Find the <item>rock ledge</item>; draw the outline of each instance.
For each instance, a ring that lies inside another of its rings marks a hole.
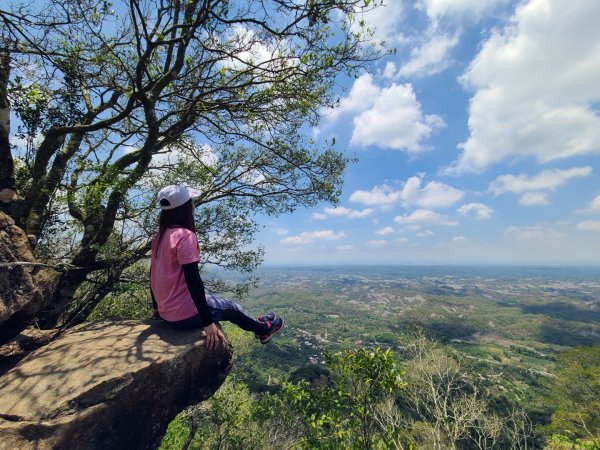
[[[79,326],[30,354],[0,378],[0,449],[44,449],[57,448],[64,449],[151,448],[156,446],[168,424],[183,408],[209,398],[224,381],[231,366],[232,349],[227,343],[215,352],[205,350],[203,337],[199,331],[177,331],[157,321],[99,321]]]

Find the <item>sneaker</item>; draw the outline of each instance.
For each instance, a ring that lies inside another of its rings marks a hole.
[[[258,316],[257,319],[260,322],[267,323],[268,326],[276,317],[275,313],[273,312],[268,312],[267,314]],[[255,334],[256,339],[257,338],[261,338],[259,334]]]
[[[264,315],[258,316],[257,320],[261,321],[262,322],[269,322],[273,321],[276,317],[276,314],[273,312],[268,312],[268,313]]]
[[[282,331],[284,324],[284,320],[280,317],[274,316],[273,320],[267,322],[269,329],[268,333],[264,335],[258,336],[258,338],[262,344],[268,343],[271,339]]]

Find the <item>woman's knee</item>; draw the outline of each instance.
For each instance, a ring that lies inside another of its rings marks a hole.
[[[243,312],[243,308],[238,304],[230,300],[222,298],[212,295],[207,296],[207,302],[209,305],[211,307],[218,310],[231,311]]]

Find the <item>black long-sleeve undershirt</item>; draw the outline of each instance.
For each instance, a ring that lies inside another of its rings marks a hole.
[[[213,321],[208,304],[207,303],[204,285],[199,273],[198,262],[182,265],[182,267],[186,283],[192,297],[192,299],[203,322],[203,327],[207,326],[213,323]]]
[[[182,268],[187,286],[200,317],[203,322],[203,327],[207,326],[213,323],[213,321],[208,304],[207,304],[204,285],[199,273],[198,262],[182,265]],[[154,309],[158,309],[158,306],[151,288],[151,296]]]

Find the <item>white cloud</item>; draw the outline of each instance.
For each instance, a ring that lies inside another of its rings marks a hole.
[[[288,244],[293,245],[297,245],[304,244],[312,242],[312,240],[307,239],[300,236],[292,236],[279,241],[283,244],[288,245]]]
[[[217,165],[219,158],[211,146],[207,144],[203,144],[198,147],[194,146],[192,150],[193,157],[201,162],[205,165],[209,167],[213,167]]]
[[[237,171],[240,180],[242,180],[246,183],[256,186],[261,184],[265,184],[266,180],[267,180],[265,176],[261,170],[255,169],[250,169],[242,164],[238,166]]]
[[[344,232],[336,233],[331,230],[321,230],[319,231],[309,232],[305,232],[301,233],[301,235],[309,238],[323,240],[337,240],[346,237],[346,233]]]
[[[400,225],[438,225],[453,226],[458,224],[458,223],[442,215],[429,210],[419,209],[407,215],[397,216],[394,218],[394,222]]]
[[[231,51],[231,56],[223,66],[235,70],[245,70],[249,65],[262,67],[265,69],[277,69],[280,63],[278,59],[281,55],[281,44],[270,49],[256,32],[242,25],[236,24],[231,27],[229,39],[236,51]]]
[[[329,207],[324,209],[325,214],[336,217],[361,218],[367,217],[372,214],[373,210],[369,208],[364,209],[360,211],[356,210],[349,209],[344,207],[337,207],[333,208]]]
[[[398,244],[403,244],[408,242],[409,240],[409,239],[404,237],[400,237],[396,239],[395,242],[400,243]]]
[[[507,3],[509,0],[422,0],[417,4],[419,8],[424,9],[429,17],[436,19],[445,16],[461,16],[481,17],[483,13],[487,12],[499,5]]]
[[[378,249],[379,248],[383,248],[389,245],[389,242],[385,240],[371,240],[367,242],[367,245],[372,248]]]
[[[482,170],[490,165],[512,157],[532,157],[543,163],[563,158],[600,152],[600,118],[596,107],[600,97],[600,83],[597,78],[600,71],[600,34],[597,30],[600,22],[600,9],[596,0],[582,0],[566,3],[560,0],[530,0],[519,5],[509,24],[503,29],[494,31],[462,77],[463,85],[474,90],[469,109],[469,124],[470,134],[467,140],[459,146],[462,150],[460,157],[447,171],[457,173]]]
[[[426,230],[417,234],[418,237],[430,237],[435,235],[436,234],[429,230]]]
[[[357,146],[367,146],[374,145],[384,149],[402,150],[411,153],[419,153],[428,149],[423,142],[437,129],[446,126],[442,118],[436,115],[424,115],[411,85],[407,84],[398,85],[394,83],[388,87],[381,89],[372,106],[368,109],[355,116],[353,120],[354,128],[351,139],[351,144]]]
[[[383,228],[382,228],[375,231],[375,234],[382,236],[384,236],[392,234],[395,232],[394,228],[388,226]]]
[[[316,240],[338,240],[343,238],[347,236],[345,232],[336,233],[331,230],[318,230],[320,231],[307,232],[303,232],[298,235],[288,237],[280,241],[283,244],[306,244],[314,242]]]
[[[580,214],[593,213],[600,213],[600,195],[598,195],[591,201],[588,208],[580,210],[575,211],[575,212]]]
[[[600,232],[600,221],[587,220],[587,221],[580,222],[577,226],[578,231],[579,230],[586,231],[591,231]]]
[[[387,185],[380,186],[375,186],[371,191],[359,190],[356,191],[351,194],[349,201],[372,206],[391,206],[397,203],[401,198],[401,191],[395,191]]]
[[[350,143],[356,146],[364,146],[375,145],[385,149],[402,150],[411,153],[418,153],[428,149],[423,142],[437,129],[446,126],[442,118],[436,115],[424,115],[411,85],[394,83],[387,87],[381,88],[374,83],[373,77],[369,74],[364,74],[355,80],[347,96],[340,99],[339,107],[322,111],[323,115],[332,123],[343,114],[354,114],[353,123],[354,127]],[[388,66],[387,72],[396,66]]]
[[[277,234],[283,236],[285,236],[289,234],[289,230],[284,228],[275,228],[274,231]]]
[[[442,208],[450,206],[458,201],[464,196],[464,192],[451,186],[440,182],[434,181],[429,182],[421,187],[424,175],[420,174],[408,179],[404,184],[401,190],[395,190],[388,185],[376,186],[370,191],[358,190],[352,193],[349,200],[353,202],[361,203],[372,206],[392,206],[400,201],[405,208],[415,206],[423,208]]]
[[[403,201],[403,205],[407,207],[412,206],[417,206],[423,208],[441,208],[450,206],[460,200],[464,196],[464,192],[446,184],[435,181],[431,181],[421,188],[421,184],[423,180],[423,175],[417,175],[409,178],[404,185],[401,195]]]
[[[547,194],[542,192],[530,192],[523,195],[520,199],[518,203],[525,206],[542,205],[550,205]]]
[[[171,167],[178,164],[184,160],[199,162],[208,167],[214,167],[218,163],[219,159],[213,148],[207,144],[196,145],[187,141],[185,141],[179,144],[166,147],[164,150],[152,155],[151,170],[158,174],[163,170],[167,170]],[[123,145],[123,152],[127,154],[137,151],[141,148],[133,145]]]
[[[523,193],[529,191],[554,190],[558,187],[563,185],[568,180],[572,178],[589,176],[592,172],[592,167],[588,166],[582,167],[575,167],[566,170],[556,169],[545,170],[534,176],[530,177],[524,174],[516,175],[501,175],[489,184],[489,190],[497,196],[509,192],[517,194]]]
[[[315,212],[315,213],[312,214],[311,217],[316,220],[324,220],[328,218],[327,214]]]
[[[390,61],[391,62],[387,62],[384,70],[382,76],[387,79],[391,79],[395,77],[397,70],[395,63]]]
[[[354,249],[356,247],[353,245],[347,244],[349,245],[341,245],[336,247],[336,250],[341,251],[349,251]]]
[[[472,215],[478,220],[483,220],[490,219],[493,213],[493,209],[481,203],[475,202],[463,205],[457,209],[457,212],[462,215],[467,216]]]
[[[385,41],[388,46],[393,46],[403,42],[405,38],[398,28],[403,19],[404,13],[403,1],[397,0],[388,0],[382,6],[379,1],[376,8],[371,7],[377,2],[372,2],[370,7],[364,9],[357,6],[355,20],[350,27],[351,31],[356,32],[360,32],[360,22],[364,21],[369,29],[373,31],[373,39],[377,42]]]
[[[556,230],[555,229],[542,226],[509,226],[504,233],[504,237],[513,240],[523,241],[526,240],[553,239],[559,239],[564,237],[564,235]]]
[[[325,110],[324,115],[331,120],[336,120],[341,114],[361,112],[370,108],[375,103],[375,99],[380,95],[380,88],[373,83],[373,79],[371,75],[367,73],[362,75],[355,80],[351,89],[347,96],[341,99],[337,108]]]
[[[462,235],[458,235],[454,237],[451,240],[452,243],[463,243],[467,241],[467,239]]]
[[[450,62],[448,55],[449,51],[458,43],[458,35],[451,36],[444,34],[431,34],[428,38],[420,47],[416,47],[411,50],[410,60],[402,66],[398,73],[401,77],[424,76],[428,76],[433,75],[442,71],[449,66]]]

